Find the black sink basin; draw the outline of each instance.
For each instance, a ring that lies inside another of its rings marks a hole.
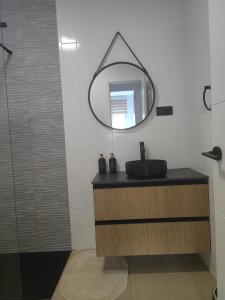
[[[158,160],[152,159],[150,160],[138,160],[130,161],[126,162],[126,172],[128,176],[128,177],[133,178],[142,179],[163,177],[166,175],[167,171],[167,162],[164,160]]]

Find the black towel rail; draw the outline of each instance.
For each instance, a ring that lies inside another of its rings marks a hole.
[[[213,109],[209,106],[208,105],[206,102],[206,97],[205,99],[207,90],[211,90],[211,85],[206,85],[208,86],[204,86],[203,95],[203,102],[206,109],[210,111]]]
[[[212,159],[215,160],[219,161],[220,160],[222,159],[222,151],[220,147],[219,146],[215,146],[214,148],[213,146],[213,150],[208,152],[202,152],[202,155]]]

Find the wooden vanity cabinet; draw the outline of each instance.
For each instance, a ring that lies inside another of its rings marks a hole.
[[[94,204],[95,220],[96,248],[97,256],[118,256],[141,255],[174,254],[197,253],[205,253],[210,251],[209,199],[208,192],[208,183],[196,180],[189,184],[172,184],[162,185],[140,186],[118,185],[104,188],[104,185],[99,188],[94,188]]]

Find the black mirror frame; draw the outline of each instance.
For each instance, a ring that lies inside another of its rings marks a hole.
[[[104,126],[111,129],[121,131],[128,130],[134,128],[135,128],[141,124],[148,118],[152,111],[154,107],[155,101],[155,88],[152,80],[146,69],[135,64],[130,62],[122,61],[116,61],[118,62],[111,63],[107,65],[106,65],[100,69],[95,73],[91,82],[89,86],[88,93],[88,102],[92,113],[98,122],[102,124]],[[92,107],[91,103],[91,99],[90,95],[92,86],[96,78],[101,72],[107,68],[118,64],[125,64],[133,66],[137,68],[143,72],[148,78],[152,87],[153,99],[152,104],[149,111],[143,120],[131,127],[122,129],[112,127],[106,124],[99,119],[95,113]]]

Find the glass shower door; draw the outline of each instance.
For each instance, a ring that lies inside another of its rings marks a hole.
[[[21,295],[20,272],[20,268],[18,250],[17,230],[16,207],[14,191],[13,164],[11,144],[10,125],[9,113],[8,108],[7,89],[5,73],[5,62],[8,54],[0,47],[0,299],[18,299]],[[2,28],[0,28],[0,42],[4,44]]]

